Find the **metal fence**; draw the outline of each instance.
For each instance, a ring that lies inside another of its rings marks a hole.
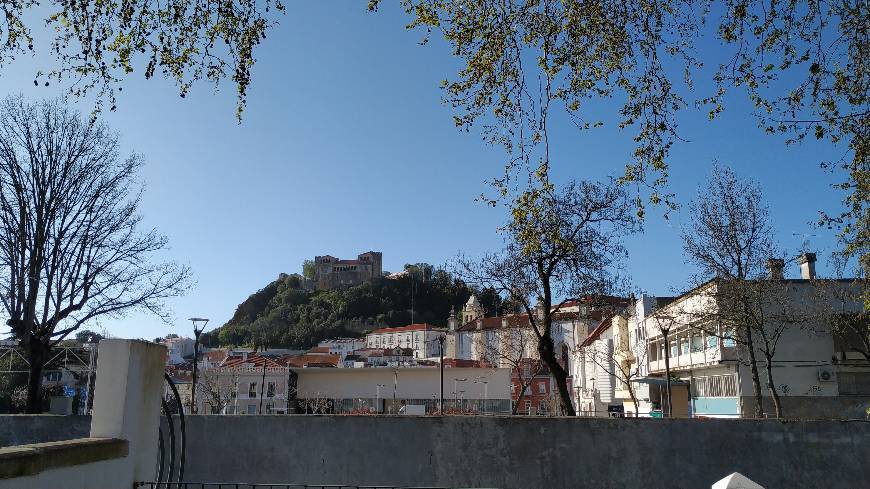
[[[447,487],[437,486],[412,486],[372,485],[341,485],[319,484],[272,484],[250,483],[225,483],[203,482],[137,482],[134,486],[135,488],[158,489],[452,489]]]
[[[417,406],[424,406],[425,414],[438,414],[439,400],[432,399],[351,398],[353,399],[298,399],[299,412],[311,414],[399,414],[403,401],[406,405]],[[504,399],[444,399],[444,414],[511,414],[511,401]]]

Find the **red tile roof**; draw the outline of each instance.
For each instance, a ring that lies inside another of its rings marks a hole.
[[[486,368],[491,367],[484,362],[479,360],[461,359],[444,359],[444,364],[445,368]],[[437,365],[437,361],[433,363]]]
[[[235,356],[229,358],[220,366],[224,368],[234,368],[247,366],[247,364],[251,364],[255,367],[261,368],[265,367],[270,368],[279,368],[285,366],[273,359],[268,357],[256,354],[249,354],[246,359],[241,356]]]
[[[458,328],[459,331],[472,331],[477,330],[478,321],[480,321],[482,330],[498,329],[503,327],[503,318],[507,328],[525,327],[529,327],[528,314],[510,314],[512,315],[478,318],[465,324]]]
[[[211,350],[204,353],[203,352],[203,356],[211,362],[218,363],[224,360],[228,357],[228,350],[218,349],[220,350]]]
[[[318,346],[318,347],[311,348],[308,352],[310,354],[326,354],[330,353],[330,348],[328,347],[322,347]]]
[[[282,360],[287,366],[296,368],[313,367],[336,367],[341,360],[340,356],[336,354],[302,354],[304,355],[282,357]]]
[[[612,319],[616,314],[610,314],[604,318],[599,324],[587,337],[581,344],[580,347],[590,346],[593,342],[599,338],[601,334],[612,326]]]

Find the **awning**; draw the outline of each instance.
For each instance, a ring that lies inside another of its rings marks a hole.
[[[665,386],[667,385],[666,379],[659,377],[643,377],[645,378],[632,379],[631,382],[636,383],[641,383],[650,385]],[[690,383],[688,381],[680,380],[676,380],[672,379],[670,383],[673,387],[673,385],[687,385]]]

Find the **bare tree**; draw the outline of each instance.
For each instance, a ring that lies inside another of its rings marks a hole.
[[[153,264],[149,259],[166,248],[167,239],[153,230],[140,231],[139,205],[142,193],[135,177],[143,161],[137,154],[120,159],[118,137],[103,124],[88,121],[56,101],[29,103],[19,96],[7,98],[2,104],[0,119],[0,294],[12,333],[27,353],[30,366],[27,412],[39,412],[42,370],[52,347],[85,324],[101,317],[116,317],[135,309],[149,311],[164,319],[168,318],[162,299],[182,294],[189,284],[190,269],[170,262]]]
[[[829,305],[825,311],[821,311],[821,315],[830,322],[833,334],[844,351],[849,351],[860,354],[866,361],[870,361],[870,313],[867,309],[867,298],[870,294],[870,284],[863,272],[863,268],[860,263],[855,268],[855,276],[851,278],[845,278],[849,263],[849,257],[842,253],[834,252],[831,258],[836,280],[821,281],[817,290],[820,297],[820,303]],[[860,305],[862,301],[865,305],[862,309]]]
[[[711,276],[717,278],[719,283],[728,282],[728,288],[717,287],[707,288],[714,295],[715,307],[702,308],[689,314],[693,326],[702,328],[707,333],[721,336],[725,331],[720,327],[723,314],[728,316],[726,323],[728,336],[745,346],[749,357],[755,400],[755,416],[764,416],[753,328],[743,319],[751,316],[753,281],[764,277],[767,260],[775,256],[771,227],[768,221],[768,209],[764,204],[759,186],[751,181],[739,179],[729,168],[715,166],[707,185],[699,190],[698,196],[689,204],[690,218],[688,226],[682,230],[685,257],[701,271],[696,283],[707,281]]]
[[[206,402],[211,408],[212,413],[223,413],[226,407],[233,403],[237,394],[239,379],[238,372],[234,369],[219,368],[203,369],[198,377],[198,392],[202,393]]]
[[[625,253],[621,243],[622,234],[633,228],[634,220],[625,191],[618,187],[586,182],[572,183],[560,189],[548,184],[527,190],[518,196],[509,206],[512,218],[501,230],[506,246],[499,252],[487,254],[477,261],[459,257],[457,271],[467,282],[491,288],[521,306],[527,315],[530,328],[536,341],[537,354],[553,375],[559,394],[562,410],[569,415],[575,415],[567,385],[567,371],[558,361],[553,333],[554,316],[564,302],[561,298],[610,293],[616,282],[615,270]]]
[[[478,347],[483,354],[483,360],[490,365],[510,368],[513,378],[517,380],[519,392],[511,414],[517,414],[532,381],[545,370],[541,361],[534,359],[531,353],[536,349],[535,340],[529,327],[522,327],[518,324],[512,324],[505,327],[479,333],[477,339]],[[488,341],[485,335],[491,333],[491,337]]]

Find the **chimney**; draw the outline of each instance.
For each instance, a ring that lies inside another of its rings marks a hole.
[[[814,253],[805,252],[798,257],[798,261],[800,265],[802,279],[809,280],[815,279],[815,270],[816,254]]]
[[[767,261],[768,274],[768,278],[773,280],[778,279],[784,279],[784,260],[776,258],[769,258]]]

